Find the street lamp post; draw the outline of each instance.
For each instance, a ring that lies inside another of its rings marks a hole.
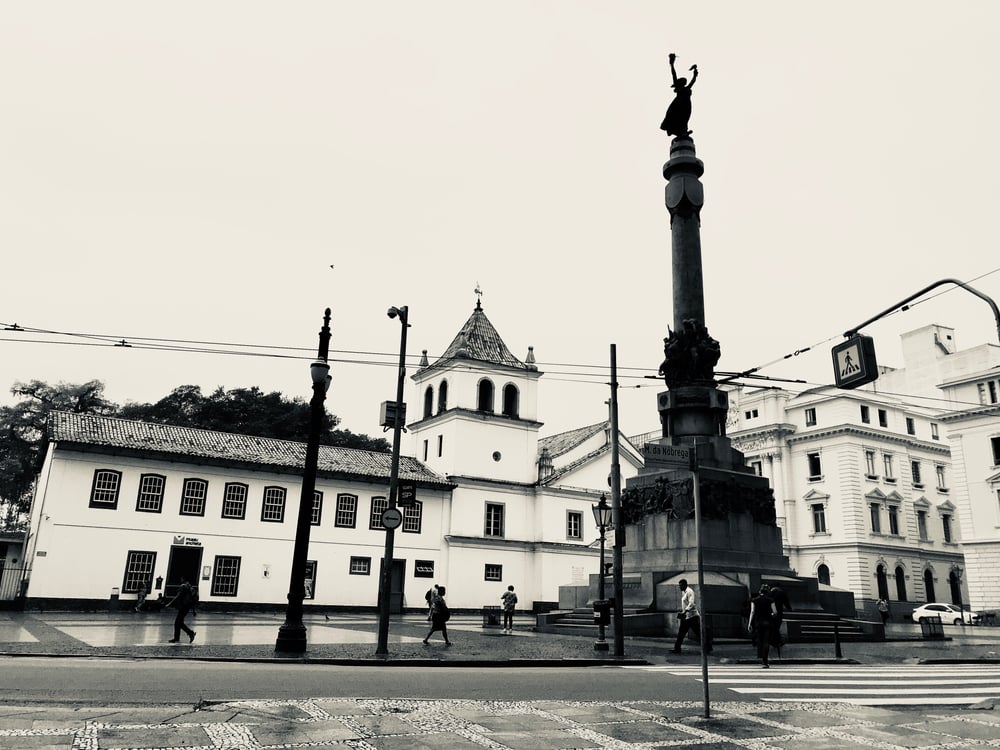
[[[387,510],[396,508],[397,503],[401,432],[403,425],[403,394],[405,378],[405,364],[408,322],[408,306],[394,307],[388,309],[387,314],[390,319],[398,318],[401,325],[400,345],[394,423],[389,493]],[[388,656],[388,639],[391,599],[392,566],[395,528],[385,525],[385,543],[379,589],[379,617],[376,656]]]
[[[598,591],[598,598],[602,603],[602,607],[607,605],[605,598],[605,553],[606,531],[611,524],[611,519],[613,508],[607,502],[606,496],[602,493],[598,504],[592,506],[593,515],[600,532],[600,567]],[[606,651],[610,649],[605,637],[605,612],[601,611],[598,621],[599,629],[599,639],[594,645],[594,649],[598,651]]]
[[[302,618],[305,589],[305,576],[314,500],[320,436],[324,414],[324,403],[330,380],[328,358],[329,351],[331,310],[326,308],[323,326],[320,332],[317,359],[310,365],[313,393],[310,403],[310,418],[302,485],[293,552],[285,623],[280,626],[275,647],[276,652],[301,654],[305,652],[307,644],[306,631]]]

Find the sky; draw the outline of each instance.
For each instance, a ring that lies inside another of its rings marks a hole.
[[[718,368],[821,384],[833,381],[830,349],[850,328],[940,279],[955,278],[1000,299],[1000,259],[994,238],[1000,192],[998,3],[901,1],[816,3],[545,0],[384,2],[39,2],[0,3],[0,236],[4,269],[0,309],[0,333],[0,403],[12,403],[15,381],[103,381],[113,401],[156,401],[178,385],[251,387],[309,398],[309,371],[325,307],[332,308],[332,377],[327,407],[351,431],[378,435],[379,402],[394,399],[400,328],[386,308],[409,306],[409,375],[424,348],[432,360],[445,349],[475,307],[477,285],[487,315],[516,357],[533,347],[540,368],[539,415],[545,436],[607,418],[610,346],[618,350],[620,426],[627,435],[658,429],[656,373],[672,315],[669,217],[662,201],[670,138],[658,128],[671,95],[667,54],[676,53],[679,74],[698,64],[690,128],[705,168],[702,231],[706,325],[723,349]],[[997,341],[996,321],[982,299],[945,285],[909,309],[869,325],[882,364],[900,366],[899,334],[932,323],[955,326],[959,348]],[[406,401],[420,402],[408,383]]]

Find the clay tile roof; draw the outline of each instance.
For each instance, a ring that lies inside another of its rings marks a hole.
[[[454,359],[469,359],[520,369],[531,369],[511,353],[482,309],[481,304],[477,302],[475,310],[445,351],[430,367],[435,367]]]
[[[608,426],[608,421],[602,422],[568,431],[540,439],[538,444],[539,450],[547,449],[550,456],[555,457],[567,452],[578,446],[594,435],[604,431]]]
[[[304,466],[306,445],[299,442],[92,415],[54,411],[49,415],[48,426],[49,438],[57,442],[115,449],[175,455],[201,459],[257,464],[281,469],[300,468]],[[391,454],[346,448],[320,445],[317,470],[321,472],[389,480],[391,466]],[[400,456],[399,478],[450,487],[447,481],[412,457]]]

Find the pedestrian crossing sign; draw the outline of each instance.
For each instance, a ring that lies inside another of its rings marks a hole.
[[[845,341],[833,347],[832,353],[836,387],[844,389],[852,389],[873,381],[878,378],[878,370],[873,339],[868,336],[855,334]]]

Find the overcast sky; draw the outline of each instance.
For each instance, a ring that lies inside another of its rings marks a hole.
[[[473,310],[479,283],[485,311],[515,355],[523,359],[531,344],[543,372],[539,414],[546,435],[604,419],[609,345],[616,343],[623,387],[620,399],[623,432],[657,430],[655,375],[671,315],[670,238],[661,171],[670,140],[658,127],[671,96],[667,53],[677,52],[679,70],[699,65],[690,124],[705,169],[702,226],[707,326],[722,347],[721,371],[768,365],[761,374],[824,383],[832,380],[829,350],[845,330],[939,279],[955,277],[1000,300],[995,225],[1000,195],[999,2],[589,2],[582,0],[483,2],[8,2],[0,5],[0,237],[4,257],[0,323],[30,330],[0,333],[0,403],[16,380],[103,381],[115,402],[156,400],[178,385],[260,387],[309,398],[308,366],[325,306],[333,308],[333,383],[326,406],[351,430],[378,435],[378,403],[394,397],[400,325],[384,314],[389,305],[410,306],[410,360],[441,353]],[[997,340],[995,321],[984,302],[959,289],[872,325],[881,364],[899,365],[899,334],[930,322],[955,325],[960,348]],[[275,347],[267,357],[143,350],[140,345],[162,339]],[[29,329],[100,334],[108,340],[56,337]]]

